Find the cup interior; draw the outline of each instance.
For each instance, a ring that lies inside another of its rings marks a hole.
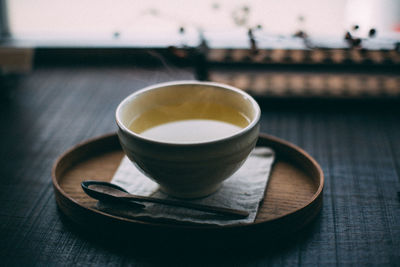
[[[260,115],[260,110],[255,100],[246,93],[236,88],[215,83],[199,82],[176,82],[157,85],[143,89],[134,93],[123,100],[117,109],[116,116],[117,122],[121,128],[131,134],[140,136],[141,131],[165,122],[199,118],[206,119],[222,120],[240,126],[244,130],[250,127],[257,122]],[[148,113],[147,117],[142,115],[157,108],[157,112]],[[135,121],[135,128],[130,127],[133,121]]]

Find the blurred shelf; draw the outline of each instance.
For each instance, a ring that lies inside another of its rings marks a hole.
[[[251,71],[230,71],[212,70],[209,74],[209,80],[228,84],[242,89],[255,96],[268,97],[315,97],[338,98],[382,97],[400,97],[400,76],[393,74],[380,74],[336,73],[289,72]]]

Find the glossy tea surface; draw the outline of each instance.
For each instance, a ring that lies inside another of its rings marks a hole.
[[[173,106],[159,106],[146,111],[141,114],[132,120],[129,129],[139,134],[144,137],[158,141],[164,142],[181,143],[191,143],[211,141],[230,136],[245,128],[249,123],[249,119],[244,115],[238,111],[228,106],[215,103],[201,102],[192,103],[194,102]]]

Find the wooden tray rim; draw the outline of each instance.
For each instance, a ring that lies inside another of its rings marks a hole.
[[[263,133],[258,134],[260,138],[267,139],[272,142],[286,147],[295,151],[301,155],[310,162],[317,172],[320,180],[318,188],[309,201],[303,206],[298,208],[294,211],[292,211],[269,220],[262,221],[244,224],[236,224],[223,226],[217,225],[177,225],[169,223],[153,222],[132,219],[111,214],[89,207],[84,206],[71,197],[62,189],[57,180],[56,173],[57,168],[63,159],[76,150],[92,143],[99,142],[113,138],[117,138],[117,134],[114,132],[87,139],[78,143],[67,150],[58,157],[54,163],[52,169],[52,181],[55,195],[60,194],[65,199],[69,201],[78,208],[95,213],[92,215],[101,215],[118,222],[123,222],[133,224],[139,224],[152,227],[196,230],[219,229],[242,229],[254,227],[284,219],[285,217],[289,217],[299,213],[303,210],[311,206],[320,199],[321,202],[324,185],[324,175],[322,169],[315,159],[308,154],[305,150],[287,141],[274,136]],[[64,212],[57,200],[57,204],[65,214]]]

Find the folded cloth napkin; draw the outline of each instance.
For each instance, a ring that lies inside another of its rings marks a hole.
[[[106,203],[98,202],[98,208],[105,211],[117,213],[119,215],[130,217],[151,219],[170,220],[177,222],[220,225],[221,226],[227,225],[251,223],[255,220],[260,203],[263,199],[275,155],[272,149],[265,147],[258,147],[253,150],[244,164],[240,169],[224,182],[221,188],[216,192],[206,197],[200,199],[184,200],[185,201],[207,205],[244,210],[248,211],[250,215],[246,218],[242,219],[232,219],[225,216],[177,207],[173,207],[160,204],[144,203],[147,207],[143,209],[130,209],[124,208],[116,211],[116,207]],[[169,199],[174,199],[158,190],[158,185],[139,171],[135,165],[125,156],[113,177],[111,182],[120,186],[133,194]]]

